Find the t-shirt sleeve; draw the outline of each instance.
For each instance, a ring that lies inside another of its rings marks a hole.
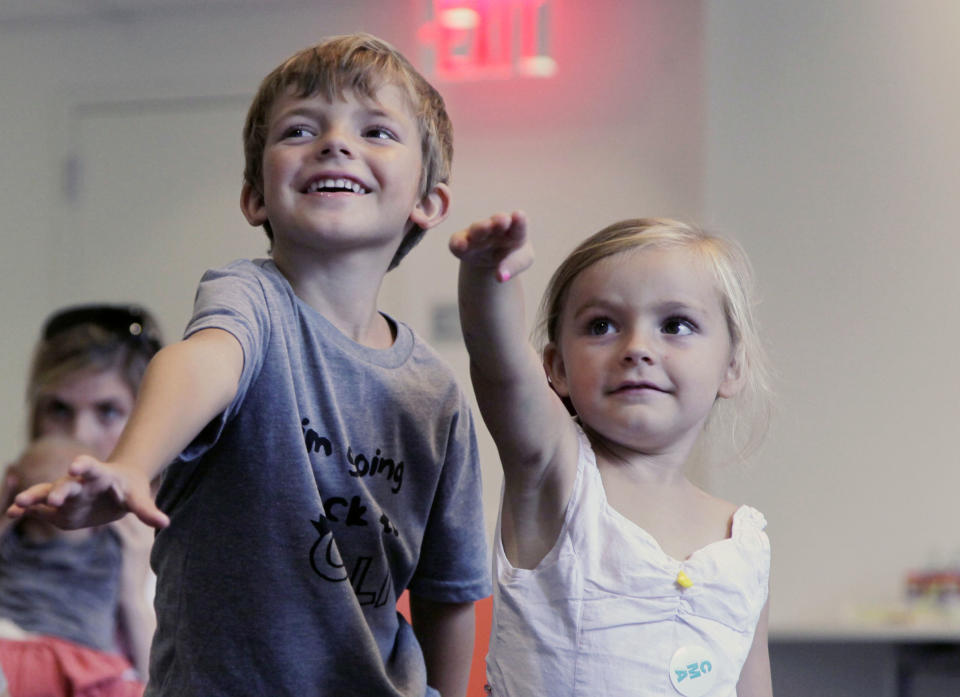
[[[204,274],[197,289],[193,315],[184,332],[184,339],[203,329],[217,328],[228,332],[239,341],[243,354],[243,368],[235,397],[225,410],[211,421],[181,454],[180,460],[192,460],[206,452],[217,440],[224,427],[235,414],[242,403],[250,385],[260,370],[270,331],[269,311],[262,279],[253,263],[240,261],[222,268],[208,271]]]
[[[465,397],[460,393],[460,406],[451,423],[445,460],[425,532],[417,569],[409,586],[409,592],[434,601],[456,603],[473,601],[489,596],[492,592],[483,513],[480,464],[472,415]]]

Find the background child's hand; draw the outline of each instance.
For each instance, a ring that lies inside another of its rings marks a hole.
[[[131,512],[147,525],[160,528],[169,524],[169,518],[157,508],[150,493],[149,481],[144,474],[132,469],[124,469],[101,462],[92,457],[84,455],[76,458],[70,465],[69,474],[51,483],[42,483],[30,487],[18,494],[6,514],[15,518],[28,515],[50,522],[64,529],[96,526],[112,522]]]
[[[506,281],[528,268],[533,262],[533,249],[526,233],[526,216],[520,212],[515,212],[510,215],[498,214],[490,217],[452,235],[449,245],[451,252],[465,264],[494,269],[498,280]]]

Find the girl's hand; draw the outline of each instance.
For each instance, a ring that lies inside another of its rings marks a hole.
[[[169,518],[157,508],[150,493],[149,482],[143,473],[98,461],[92,457],[83,455],[76,458],[70,465],[69,474],[51,483],[37,484],[18,494],[6,514],[13,518],[29,515],[67,529],[96,526],[112,522],[131,512],[147,525],[160,528],[169,524]]]
[[[489,268],[494,270],[499,281],[504,282],[525,270],[533,263],[533,249],[526,232],[526,216],[521,212],[515,212],[510,215],[498,214],[490,217],[452,235],[449,244],[451,252],[464,263],[480,268]]]

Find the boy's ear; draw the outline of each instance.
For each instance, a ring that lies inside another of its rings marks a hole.
[[[730,398],[736,396],[743,387],[745,380],[745,373],[743,369],[744,363],[743,348],[738,346],[734,351],[730,361],[727,367],[722,381],[718,388],[717,394],[718,398]]]
[[[548,381],[554,390],[561,398],[565,398],[569,397],[569,391],[567,385],[566,374],[564,362],[559,350],[555,342],[549,342],[543,351],[543,365]]]
[[[440,182],[436,184],[418,201],[410,215],[409,220],[423,230],[427,230],[441,223],[448,216],[451,195],[450,188],[444,183]]]
[[[250,225],[255,226],[260,226],[267,222],[267,215],[263,196],[253,185],[245,180],[242,187],[240,204],[242,212]]]

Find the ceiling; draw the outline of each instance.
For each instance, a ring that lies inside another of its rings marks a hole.
[[[117,20],[141,18],[152,16],[170,16],[180,14],[215,13],[245,8],[264,7],[283,5],[287,6],[308,4],[305,0],[0,0],[0,24],[39,24],[73,22],[93,20]]]

